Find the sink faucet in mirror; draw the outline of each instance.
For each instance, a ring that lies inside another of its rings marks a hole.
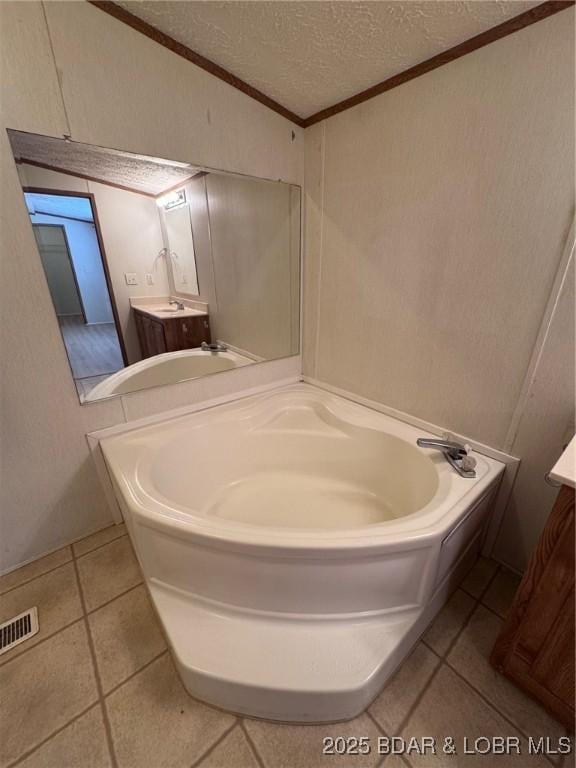
[[[228,347],[227,345],[220,343],[210,343],[202,342],[201,347],[201,351],[209,351],[214,353],[227,351]]]

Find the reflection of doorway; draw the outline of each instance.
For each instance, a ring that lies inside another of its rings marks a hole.
[[[116,309],[112,295],[91,195],[29,188],[24,193],[46,278],[79,394],[84,396],[98,382],[125,366],[125,354],[118,330]]]

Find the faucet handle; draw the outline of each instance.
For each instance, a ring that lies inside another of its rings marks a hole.
[[[468,455],[472,452],[472,448],[469,444],[461,442],[453,433],[449,432],[443,432],[442,435],[442,439],[455,445],[459,445],[462,451],[467,455]]]
[[[472,456],[468,454],[462,457],[460,461],[461,468],[465,471],[470,471],[474,470],[477,464],[477,460]]]

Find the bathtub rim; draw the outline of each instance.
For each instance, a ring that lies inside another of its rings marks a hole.
[[[135,481],[137,461],[132,465],[132,473],[123,471],[130,462],[122,455],[122,443],[148,430],[172,429],[175,421],[182,425],[190,418],[197,418],[200,424],[216,419],[225,419],[228,412],[253,409],[255,403],[281,398],[301,396],[335,404],[337,409],[358,413],[383,425],[394,425],[391,434],[401,431],[408,434],[404,438],[408,443],[417,436],[434,435],[397,419],[309,384],[300,383],[284,386],[220,404],[212,408],[132,429],[129,435],[121,434],[103,438],[101,444],[109,474],[128,514],[139,524],[207,546],[234,550],[267,556],[312,556],[316,554],[340,556],[354,552],[369,557],[385,551],[426,546],[433,540],[447,534],[459,520],[501,481],[505,468],[505,463],[484,455],[478,456],[479,466],[484,470],[479,478],[473,481],[459,477],[441,455],[428,449],[417,449],[433,457],[439,477],[439,488],[427,505],[414,513],[386,522],[350,529],[323,529],[256,526],[218,518],[214,522],[200,513],[183,512],[154,498]],[[438,497],[441,492],[446,496],[439,505]],[[475,499],[470,501],[472,491]]]
[[[232,350],[227,350],[215,353],[206,351],[199,348],[189,349],[163,353],[146,358],[126,366],[111,374],[104,380],[95,386],[84,398],[82,402],[87,403],[97,402],[105,398],[123,396],[153,388],[167,386],[193,380],[218,373],[222,373],[259,362]],[[239,362],[230,369],[201,374],[165,384],[155,384],[126,392],[108,391],[111,383],[115,387],[123,384],[135,375],[159,363],[187,357],[203,356],[213,354]]]

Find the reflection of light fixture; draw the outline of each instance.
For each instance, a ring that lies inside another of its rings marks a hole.
[[[170,192],[157,198],[157,205],[167,210],[186,204],[186,200],[185,189]]]

